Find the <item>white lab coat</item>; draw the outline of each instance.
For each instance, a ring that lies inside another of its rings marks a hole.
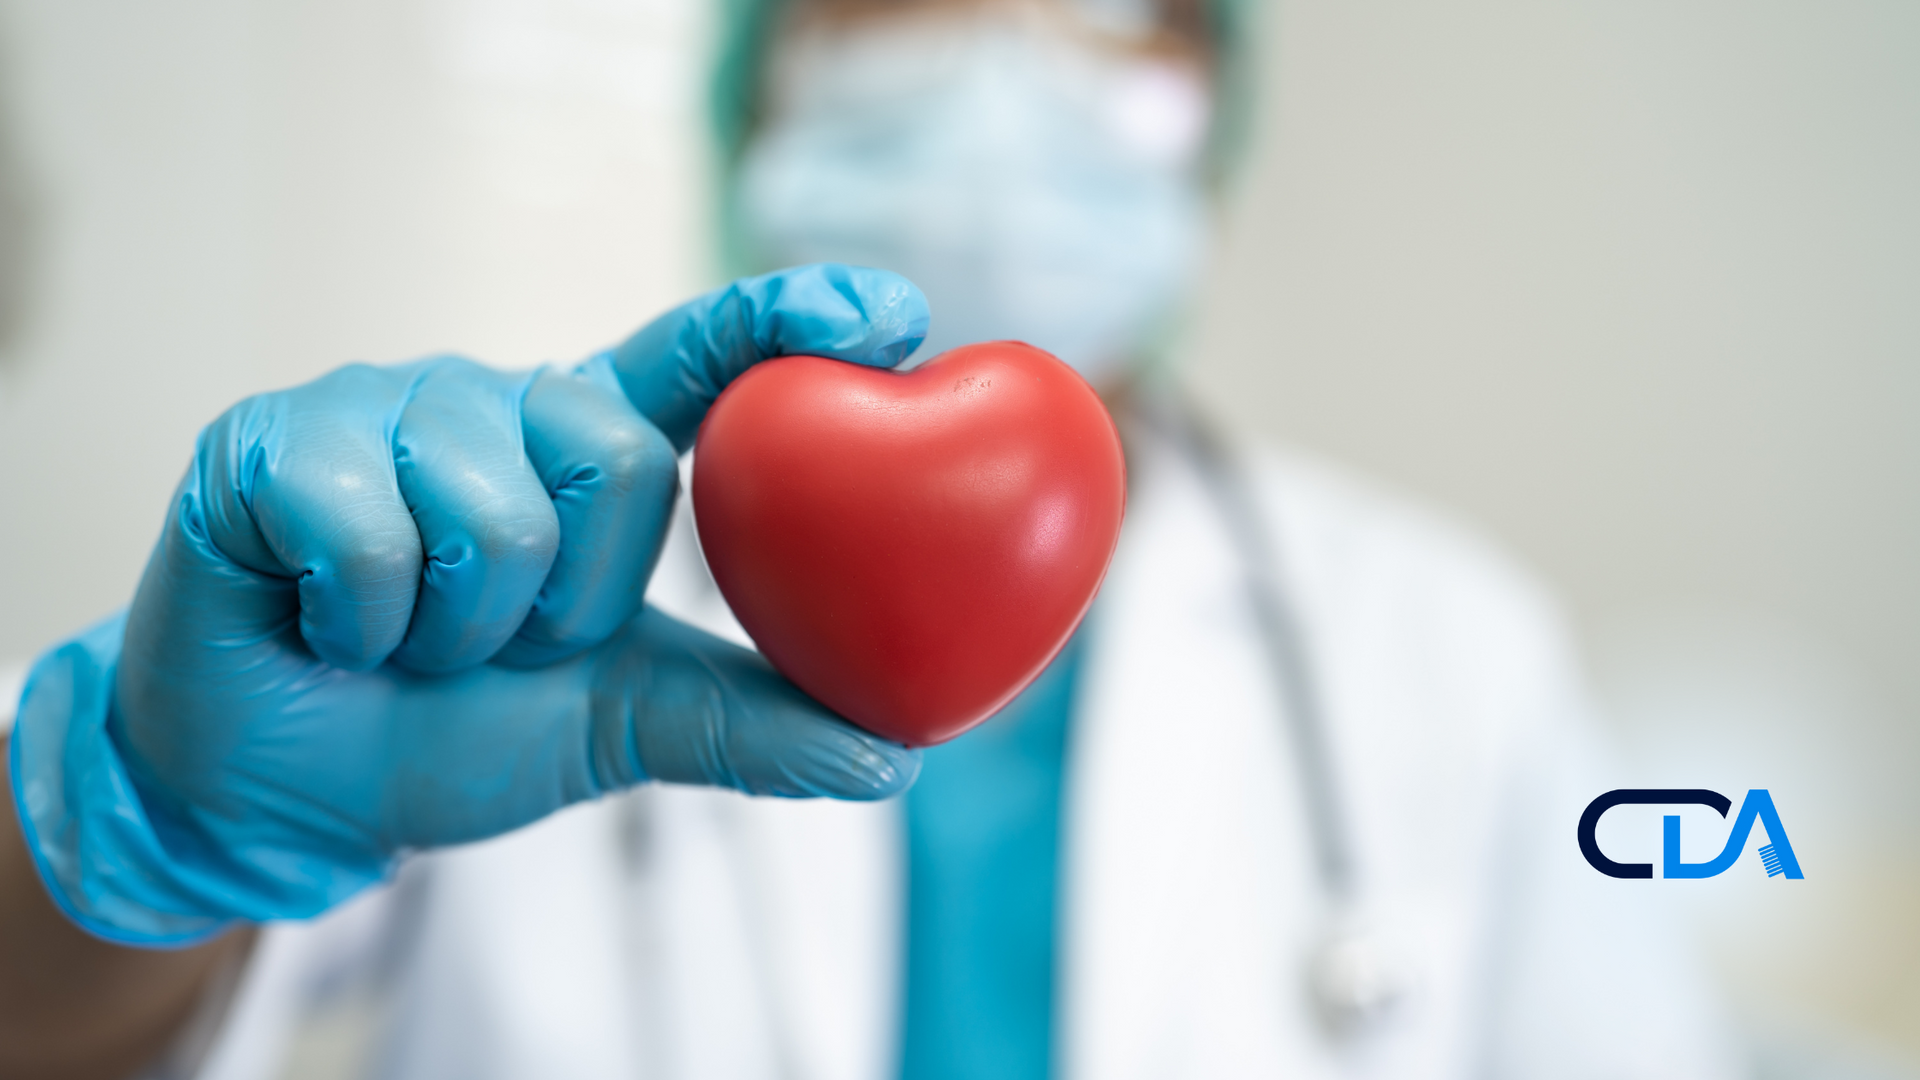
[[[1573,832],[1582,804],[1614,783],[1594,764],[1581,691],[1554,611],[1503,559],[1457,529],[1311,462],[1256,454],[1254,471],[1323,696],[1338,784],[1357,842],[1365,922],[1387,942],[1412,991],[1376,1031],[1350,1043],[1328,1039],[1316,1019],[1304,972],[1326,922],[1290,747],[1228,535],[1186,458],[1149,438],[1135,445],[1128,524],[1095,616],[1072,732],[1066,800],[1058,1042],[1062,1075],[1079,1080],[1263,1077],[1716,1078],[1733,1074],[1719,1017],[1690,959],[1663,930],[1649,882],[1606,879],[1581,862]],[[414,858],[397,883],[312,924],[268,927],[224,1014],[200,1075],[212,1080],[278,1076],[289,1053],[309,1059],[302,1072],[431,1080],[890,1077],[899,1007],[902,871],[898,806],[757,800],[708,790],[656,786],[567,811],[513,836]],[[675,581],[672,562],[692,560],[683,537],[668,555],[659,602],[713,622],[717,601]]]

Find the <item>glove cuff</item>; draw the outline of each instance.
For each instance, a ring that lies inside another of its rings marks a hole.
[[[53,900],[73,921],[92,934],[117,943],[148,947],[185,947],[215,935],[232,920],[207,914],[220,888],[173,857],[162,842],[107,729],[126,618],[123,611],[40,658],[29,675],[10,741],[10,768],[16,811],[28,848]]]

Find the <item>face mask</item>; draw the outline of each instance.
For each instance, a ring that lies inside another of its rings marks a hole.
[[[1208,114],[1200,73],[1167,61],[1114,55],[1030,25],[947,20],[894,21],[863,30],[801,38],[787,45],[772,69],[775,109],[744,156],[735,206],[748,248],[769,264],[840,261],[897,270],[928,294],[933,325],[917,359],[972,341],[1018,338],[1053,352],[1097,384],[1117,372],[1178,312],[1202,255],[1208,220],[1196,169]]]

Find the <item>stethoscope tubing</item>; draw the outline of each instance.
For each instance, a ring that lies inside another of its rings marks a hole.
[[[1302,617],[1279,577],[1280,551],[1241,459],[1193,404],[1181,401],[1151,405],[1143,417],[1170,438],[1194,467],[1228,533],[1242,570],[1244,591],[1280,703],[1302,793],[1319,882],[1328,902],[1338,910],[1357,902],[1355,845],[1337,779],[1321,692],[1310,657]]]
[[[1357,842],[1343,795],[1325,704],[1304,619],[1282,579],[1282,552],[1243,460],[1191,402],[1163,397],[1143,402],[1142,419],[1174,443],[1195,470],[1228,535],[1241,569],[1245,599],[1256,626],[1294,760],[1324,911],[1321,935],[1305,966],[1306,985],[1328,1038],[1344,1043],[1377,1031],[1407,996],[1412,974],[1397,951],[1365,924]]]

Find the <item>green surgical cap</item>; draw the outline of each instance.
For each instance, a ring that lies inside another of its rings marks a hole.
[[[724,177],[730,178],[755,123],[767,55],[776,37],[789,0],[720,0],[719,51],[711,89],[711,118]],[[1207,167],[1210,180],[1216,185],[1225,180],[1245,149],[1253,101],[1254,36],[1251,25],[1255,0],[1210,0],[1207,6],[1208,29],[1214,52],[1214,117],[1209,139]]]

